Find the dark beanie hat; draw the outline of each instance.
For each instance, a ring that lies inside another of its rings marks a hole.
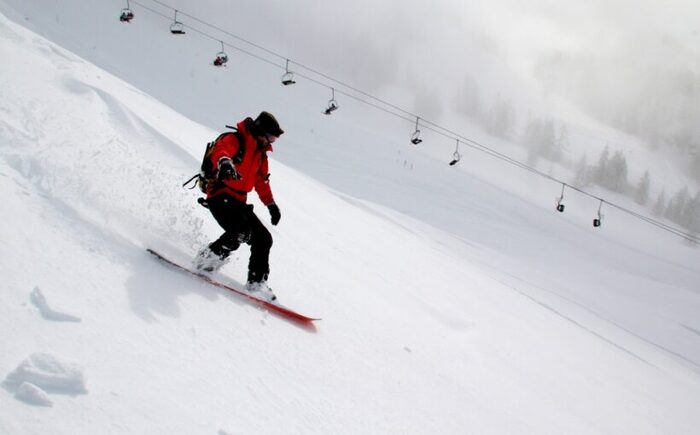
[[[255,120],[254,123],[257,130],[270,135],[277,137],[281,136],[284,132],[280,127],[276,119],[270,112],[262,111]]]

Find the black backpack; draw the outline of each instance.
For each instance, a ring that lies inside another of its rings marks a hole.
[[[234,164],[238,164],[242,161],[245,150],[245,140],[242,133],[235,127],[225,126],[235,131],[231,132],[225,132],[218,136],[214,141],[207,143],[204,155],[199,172],[192,177],[183,184],[184,187],[196,180],[190,189],[197,187],[204,193],[207,193],[209,186],[213,186],[217,181],[214,175],[215,169],[211,163],[210,156],[218,141],[231,134],[235,135],[239,143],[239,148],[236,154],[232,159]]]

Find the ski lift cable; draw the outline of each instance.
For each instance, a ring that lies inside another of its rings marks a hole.
[[[451,139],[459,138],[469,146],[541,176],[561,184],[561,181],[528,165],[490,148],[472,139],[450,130],[420,116],[336,79],[328,75],[267,48],[225,30],[220,27],[179,10],[179,13],[209,27],[225,34],[285,61],[287,66],[292,63],[327,80],[331,81],[359,94],[369,98],[376,102],[395,110],[407,116],[401,116],[376,104],[372,104],[346,92],[339,91],[336,87],[332,87],[327,84],[298,72],[297,75],[324,87],[333,88],[340,93],[356,100],[370,105],[412,123],[414,118],[421,118],[424,122],[424,126],[434,132]],[[267,59],[235,46],[230,46],[235,49],[285,70],[285,68]],[[153,2],[169,9],[176,10],[175,8],[159,0],[150,0]],[[597,199],[601,199],[579,189],[575,189],[579,192]],[[199,32],[215,40],[220,40],[202,31]]]
[[[473,140],[460,135],[428,121],[429,125],[423,124],[423,127],[437,134],[450,139],[462,139],[461,143],[479,151],[486,153],[494,157],[512,164],[561,185],[598,201],[602,204],[606,204],[629,215],[637,218],[689,241],[700,244],[700,238],[694,236],[681,230],[649,217],[635,212],[575,186],[560,180],[550,175],[531,167],[508,156],[485,146]],[[367,104],[387,113],[413,123],[414,119],[393,112],[372,102],[369,102],[349,93],[335,89],[336,92],[365,104]],[[317,80],[300,74],[300,76],[305,78],[319,85],[328,87],[328,85]],[[421,121],[426,121],[422,117]]]
[[[612,208],[644,221],[657,227],[694,242],[700,243],[700,238],[675,227],[644,215],[617,204],[609,201],[585,191],[575,186],[566,183],[566,187],[567,187],[592,198],[600,202],[601,205],[606,204]]]
[[[265,47],[244,38],[222,28],[216,25],[203,20],[185,12],[178,10],[180,14],[242,42],[273,56],[302,68],[313,74],[330,81],[347,89],[369,98],[375,101],[409,116],[411,119],[419,116],[413,113],[355,87],[341,81],[333,77],[297,61],[296,61]],[[151,1],[168,9],[175,10],[175,8],[159,0],[151,0]],[[143,6],[140,2],[139,5]]]
[[[607,205],[620,211],[644,221],[661,229],[667,231],[694,243],[700,244],[700,237],[694,235],[660,221],[641,214],[611,202],[604,201]]]
[[[183,26],[186,27],[191,31],[219,43],[223,46],[229,47],[237,51],[278,68],[284,69],[284,66],[257,54],[228,42],[224,42],[222,39],[217,37],[198,28],[183,23]],[[146,10],[169,20],[173,18],[144,4],[136,0],[131,0],[131,2],[140,6]],[[179,14],[189,16],[181,11],[178,10]]]
[[[285,61],[285,70],[292,63],[322,78],[340,85],[345,88],[368,98],[379,104],[371,103],[320,81],[305,74],[297,72],[297,76],[304,78],[321,86],[336,89],[341,94],[376,108],[410,122],[415,118],[420,118],[425,122],[424,126],[432,131],[450,139],[460,138],[466,145],[486,153],[556,182],[560,181],[548,175],[512,158],[475,141],[443,127],[418,115],[334,78],[313,68],[288,58],[274,51],[232,33],[187,13],[179,11],[183,15],[256,48]],[[232,45],[233,48],[280,68],[281,66],[267,59],[240,48]],[[175,10],[173,7],[159,0],[150,0],[153,2],[167,8]],[[382,107],[378,104],[383,105],[390,109],[397,111],[406,116],[401,116],[391,110]],[[215,37],[200,31],[200,32],[215,40]]]
[[[267,48],[241,37],[211,23],[205,21],[192,15],[182,11],[183,10],[177,10],[180,14],[211,28],[249,45],[253,47],[283,60],[285,59],[285,57]],[[157,0],[151,0],[152,2],[160,5],[166,8],[175,10],[175,8],[161,1]],[[220,38],[217,38],[218,41]]]
[[[379,110],[413,124],[417,118],[421,119],[423,128],[450,139],[459,140],[464,144],[474,149],[559,184],[563,184],[575,191],[609,205],[618,210],[692,242],[700,243],[700,238],[659,221],[633,211],[592,194],[580,188],[569,184],[500,152],[418,115],[345,83],[315,69],[280,54],[185,12],[179,10],[159,0],[150,0],[155,3],[172,10],[191,19],[282,60],[286,64],[279,64],[265,57],[248,50],[227,42],[189,24],[187,28],[203,36],[218,42],[235,50],[283,70],[287,70],[290,63],[297,65],[307,71],[324,79],[340,85],[352,92],[346,91],[330,85],[314,77],[295,71],[296,75],[320,86],[331,89],[339,94],[375,108]],[[130,2],[138,5],[146,10],[169,20],[173,18],[144,4],[137,0],[130,0]],[[366,97],[373,101],[368,101],[351,93],[353,92]]]
[[[285,64],[279,64],[267,58],[240,47],[229,42],[225,42],[218,38],[198,28],[187,25],[187,28],[196,33],[208,38],[256,59],[286,71],[287,60],[291,63],[298,65],[303,66],[297,62],[277,54],[269,50],[263,50],[274,55],[285,61]],[[295,75],[323,87],[334,90],[334,92],[362,103],[366,104],[391,115],[413,123],[416,115],[404,116],[396,113],[375,103],[367,101],[349,92],[335,88],[318,79],[302,73],[295,71]],[[143,4],[137,0],[131,0],[133,4],[137,4],[146,10],[172,21],[172,17]],[[199,19],[193,18],[193,19],[217,30],[219,30],[216,26],[210,25]],[[155,0],[150,0],[166,7],[171,8],[160,1]],[[179,14],[192,18],[192,16],[183,12],[178,10]],[[247,41],[234,35],[230,35],[236,38],[248,43]],[[254,47],[258,48],[257,45],[250,43]],[[228,34],[230,33],[220,30],[224,33]],[[448,135],[442,134],[444,136],[450,138]]]

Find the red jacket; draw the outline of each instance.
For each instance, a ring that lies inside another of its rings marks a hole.
[[[245,150],[240,163],[233,163],[241,179],[226,179],[221,182],[213,183],[207,193],[207,200],[222,194],[227,194],[242,202],[246,202],[248,192],[255,189],[260,199],[265,206],[272,204],[274,200],[269,181],[269,174],[267,152],[273,151],[270,145],[261,149],[248,127],[252,120],[248,118],[238,123],[237,127],[244,141]],[[237,135],[229,134],[219,140],[211,153],[210,157],[213,168],[218,168],[218,163],[221,158],[229,158],[233,160],[237,153],[240,145]]]

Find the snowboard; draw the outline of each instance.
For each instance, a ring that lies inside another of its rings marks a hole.
[[[261,308],[290,320],[304,324],[311,325],[313,322],[322,319],[306,316],[276,303],[256,298],[249,293],[218,281],[206,274],[195,271],[167,258],[161,254],[152,249],[148,248],[147,252],[166,264],[171,266],[176,269],[186,273],[216,287],[224,289],[233,293],[245,300]]]

